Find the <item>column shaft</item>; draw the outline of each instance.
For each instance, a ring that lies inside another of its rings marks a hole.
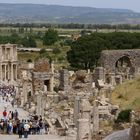
[[[15,65],[15,78],[17,81],[17,65]]]
[[[2,81],[3,80],[2,75],[2,63],[0,66],[0,80]]]
[[[13,78],[13,64],[11,64],[11,81],[15,80]]]
[[[6,64],[4,65],[5,67],[5,82],[7,80],[6,73]]]

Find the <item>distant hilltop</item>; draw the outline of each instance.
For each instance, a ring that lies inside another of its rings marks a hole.
[[[6,4],[0,3],[0,23],[74,23],[93,24],[140,24],[140,13],[137,13],[131,10],[123,9],[117,9],[101,8],[81,7],[64,6],[52,5],[31,4]]]

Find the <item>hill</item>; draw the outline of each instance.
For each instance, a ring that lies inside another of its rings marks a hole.
[[[113,92],[112,95],[112,103],[115,104],[119,105],[122,109],[129,108],[136,109],[140,109],[140,77],[137,78],[129,81],[124,82],[122,85],[120,85],[117,87],[116,88]]]
[[[0,3],[0,23],[81,23],[100,24],[110,24],[129,23],[140,23],[140,13],[136,13],[130,10],[124,9],[112,9],[100,8],[82,7],[62,6],[54,5],[50,5],[30,4],[6,4]]]

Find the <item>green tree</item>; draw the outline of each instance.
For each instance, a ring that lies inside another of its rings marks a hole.
[[[72,67],[80,69],[84,69],[93,68],[93,67],[98,65],[98,60],[100,56],[101,51],[107,49],[133,49],[140,48],[140,33],[135,33],[117,32],[113,32],[111,33],[95,33],[90,35],[86,35],[86,34],[80,38],[76,41],[71,43],[71,50],[67,53],[67,57],[69,62]]]
[[[46,45],[53,45],[57,40],[58,42],[58,32],[56,30],[49,28],[47,32],[46,30],[44,37],[43,38],[43,44]]]
[[[35,39],[31,36],[26,36],[21,40],[21,44],[26,47],[36,48],[37,46]]]
[[[93,68],[93,67],[98,65],[98,58],[99,60],[101,50],[106,49],[106,41],[103,39],[99,37],[91,35],[89,36],[90,35],[86,35],[80,38],[75,42],[74,41],[71,47],[71,49],[67,54],[67,58],[71,66],[76,68],[83,69],[89,69]]]

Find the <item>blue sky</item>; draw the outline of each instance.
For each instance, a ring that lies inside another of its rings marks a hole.
[[[0,3],[32,3],[47,4],[51,4],[64,5],[81,6],[87,6],[101,8],[114,8],[129,9],[139,12],[140,12],[140,0],[0,0]]]

